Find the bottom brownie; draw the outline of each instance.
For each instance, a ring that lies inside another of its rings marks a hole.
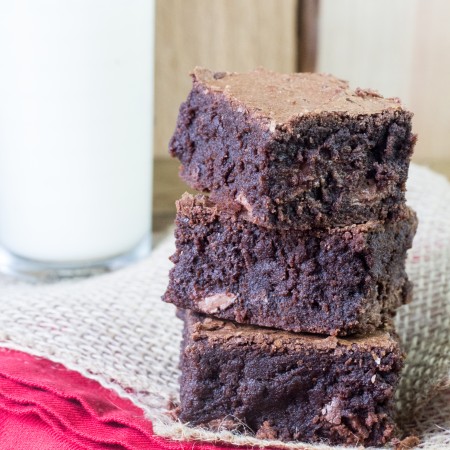
[[[202,426],[213,430],[230,429],[245,432],[249,430],[259,438],[316,442],[324,441],[330,444],[382,445],[393,437],[395,427],[392,417],[392,401],[402,365],[403,357],[396,337],[386,331],[379,331],[363,337],[341,338],[299,334],[239,324],[211,318],[187,311],[182,314],[185,324],[181,359],[180,420],[194,426]]]

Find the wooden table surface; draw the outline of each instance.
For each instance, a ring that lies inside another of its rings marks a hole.
[[[173,223],[175,212],[175,202],[185,191],[192,192],[178,177],[178,170],[179,164],[176,160],[165,158],[156,158],[154,162],[154,184],[153,207],[153,232],[155,236],[155,243],[159,240]],[[450,161],[444,162],[435,162],[425,164],[434,170],[445,175],[450,179]]]

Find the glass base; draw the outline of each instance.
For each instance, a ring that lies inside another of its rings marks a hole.
[[[5,249],[0,247],[0,272],[31,282],[40,283],[46,283],[77,278],[83,278],[102,274],[122,268],[149,255],[151,250],[151,237],[149,233],[145,238],[140,241],[135,247],[124,253],[107,259],[97,260],[70,262],[49,262],[37,261],[21,257],[11,253]]]

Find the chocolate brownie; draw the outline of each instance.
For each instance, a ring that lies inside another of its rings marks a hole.
[[[347,82],[328,75],[303,73],[283,74],[260,69],[249,73],[216,73],[197,67],[193,73],[193,87],[185,103],[181,105],[176,129],[169,146],[170,153],[182,162],[180,175],[192,188],[210,193],[216,202],[223,204],[233,203],[246,211],[253,222],[267,227],[308,229],[338,227],[375,220],[394,219],[401,214],[409,162],[416,136],[411,133],[411,113],[403,109],[398,99],[388,99],[368,90],[350,90]]]
[[[395,428],[392,416],[392,401],[402,365],[403,357],[396,337],[386,331],[377,331],[369,335],[352,339],[300,334],[232,323],[195,314],[187,311],[184,318],[185,326],[181,357],[180,420],[194,426],[206,427],[213,430],[230,429],[244,432],[251,430],[258,438],[316,442],[324,441],[330,444],[377,445],[385,444],[394,434]]]
[[[392,316],[396,308],[408,300],[410,287],[404,267],[406,252],[411,245],[417,222],[413,211],[405,207],[399,220],[392,222],[372,222],[335,229],[302,231],[296,230],[268,229],[247,221],[245,213],[226,210],[218,207],[205,196],[185,194],[177,203],[176,232],[176,252],[171,258],[175,265],[170,272],[168,288],[163,299],[180,307],[239,322],[294,331],[341,335],[369,332],[380,326]]]

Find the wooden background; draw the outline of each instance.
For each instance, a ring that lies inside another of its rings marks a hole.
[[[291,72],[296,70],[296,0],[236,0],[158,0],[156,15],[156,64],[155,87],[155,156],[167,156],[167,142],[173,132],[180,102],[184,100],[191,86],[191,78],[187,75],[197,65],[219,70],[244,71],[251,70],[260,65],[276,70]]]
[[[383,95],[400,97],[404,103],[415,115],[413,125],[419,137],[414,158],[417,162],[430,163],[439,168],[439,163],[450,164],[450,25],[450,1],[446,0],[341,0],[321,0],[320,4],[317,70],[333,73],[350,81],[353,86],[370,87],[379,90]]]
[[[378,89],[383,95],[400,97],[408,108],[415,112],[414,127],[419,136],[414,159],[450,176],[450,28],[447,23],[450,16],[450,0],[203,0],[157,0],[156,23],[155,128],[154,227],[159,230],[172,220],[174,211],[173,202],[187,188],[177,179],[177,163],[168,157],[167,144],[174,129],[179,105],[189,92],[191,81],[188,74],[196,64],[217,70],[246,71],[261,65],[274,70],[289,72],[317,70],[332,73],[350,81],[351,85]]]

